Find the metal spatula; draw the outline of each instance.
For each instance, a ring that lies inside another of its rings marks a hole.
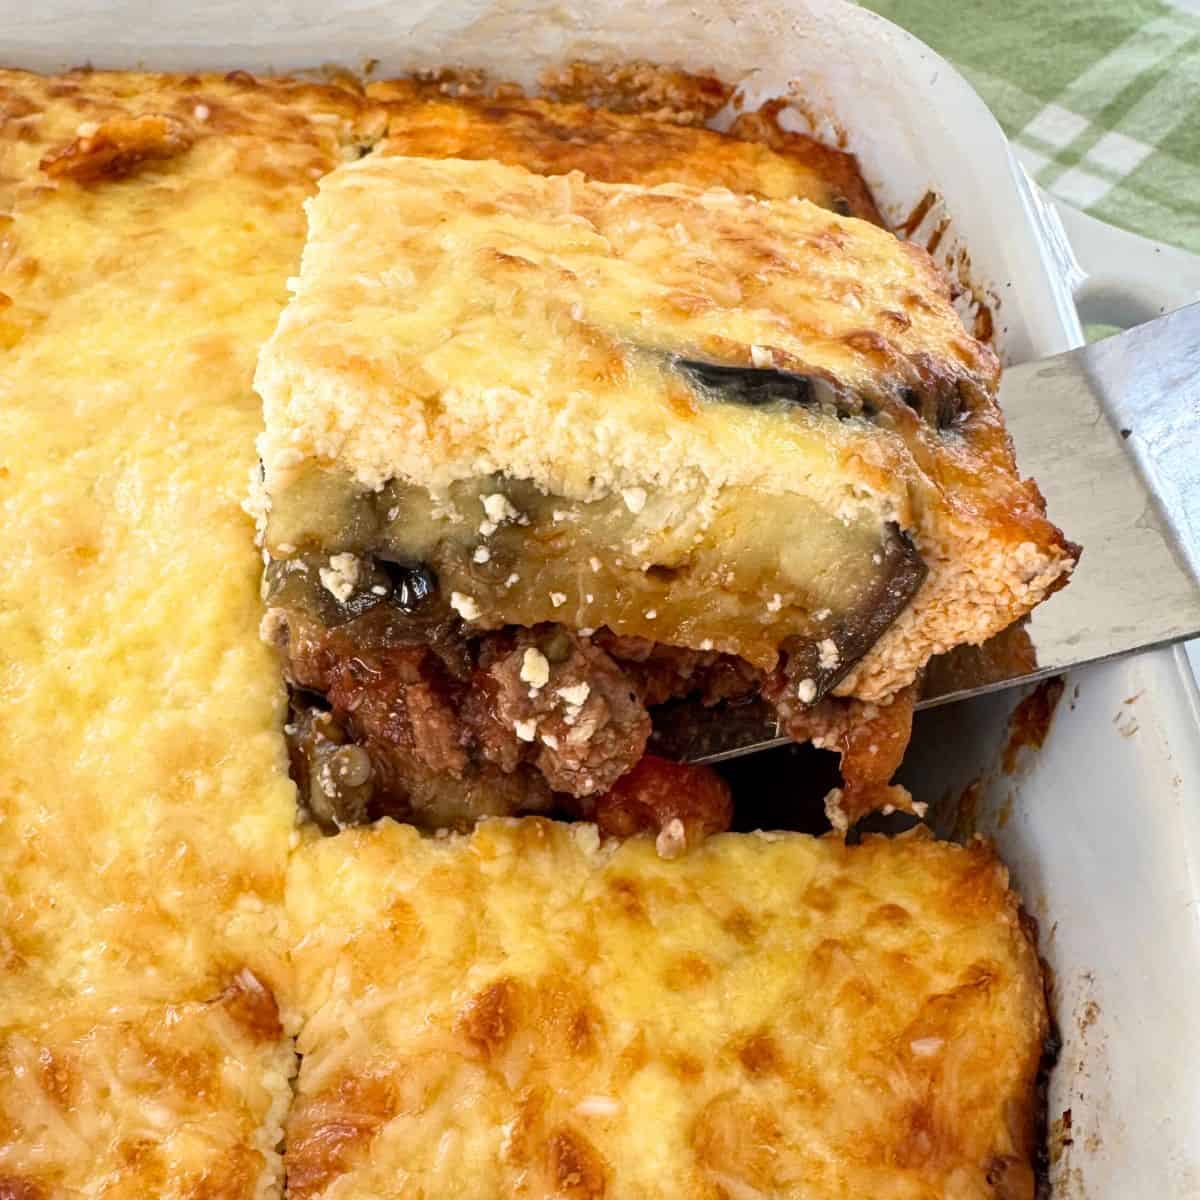
[[[1079,665],[1188,638],[1200,634],[1200,302],[1084,348],[1005,370],[999,397],[1023,474],[1035,478],[1046,498],[1049,515],[1085,551],[1068,586],[1035,610],[1025,627],[1037,658],[1010,673],[992,671],[941,682],[935,669],[918,707],[927,707],[1026,682]],[[784,742],[764,706],[705,709],[698,705],[680,705],[662,722],[656,737],[656,752],[694,762],[717,761]]]

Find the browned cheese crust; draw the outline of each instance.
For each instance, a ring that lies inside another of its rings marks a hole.
[[[304,196],[367,135],[362,97],[339,88],[252,79],[78,72],[55,78],[0,71],[0,752],[0,1197],[40,1200],[61,1196],[247,1198],[279,1193],[278,1143],[294,1060],[273,999],[286,967],[276,929],[295,807],[279,730],[283,697],[274,663],[257,638],[259,562],[241,504],[260,412],[249,383],[255,354],[277,315],[301,248]]]
[[[596,97],[589,88],[585,97],[604,106],[522,97],[448,97],[426,82],[399,80],[369,85],[368,93],[388,107],[388,135],[381,152],[422,157],[491,158],[549,175],[577,170],[596,180],[651,185],[672,182],[704,188],[719,187],[775,200],[796,196],[841,213],[883,223],[852,156],[752,114],[741,114],[728,136],[680,121],[677,107],[628,112],[612,110],[613,92]]]
[[[471,838],[426,839],[392,822],[306,845],[292,859],[289,882],[303,1059],[288,1129],[287,1173],[294,1200],[364,1196],[397,1200],[426,1196],[671,1200],[785,1199],[943,1200],[944,1196],[1033,1200],[1034,1087],[1047,1025],[1040,971],[1003,868],[982,842],[963,849],[916,836],[852,846],[795,835],[723,835],[676,862],[663,862],[646,839],[600,845],[593,828],[530,820],[484,823]]]

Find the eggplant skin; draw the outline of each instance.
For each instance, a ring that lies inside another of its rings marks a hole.
[[[692,388],[722,401],[747,407],[794,406],[833,412],[841,419],[859,417],[872,418],[878,411],[868,401],[821,375],[803,374],[776,369],[717,363],[672,355],[671,367],[682,375]]]
[[[721,363],[672,355],[669,364],[694,390],[720,401],[747,407],[795,406],[827,412],[841,420],[857,418],[873,420],[883,411],[909,408],[930,428],[941,433],[956,427],[979,401],[962,380],[945,380],[934,375],[921,386],[907,384],[869,396],[858,394],[826,375]]]
[[[811,639],[791,638],[783,644],[784,672],[790,684],[811,679],[813,686],[811,703],[815,703],[839,683],[879,639],[911,601],[928,574],[928,568],[910,539],[895,523],[889,523],[881,549],[882,563],[877,574],[877,584],[852,607],[838,614],[831,637],[840,652],[836,666],[822,667],[819,643]]]

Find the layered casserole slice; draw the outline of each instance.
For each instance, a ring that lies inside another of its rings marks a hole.
[[[962,329],[944,280],[925,253],[873,225],[799,200],[769,201],[720,189],[597,183],[577,173],[550,177],[493,161],[372,156],[327,176],[309,207],[309,237],[291,301],[258,363],[266,416],[259,501],[267,553],[268,634],[283,647],[292,684],[325,700],[293,722],[312,801],[335,824],[383,810],[433,824],[456,824],[484,812],[589,808],[641,759],[651,727],[647,706],[695,692],[711,700],[762,692],[800,724],[830,695],[881,706],[910,686],[931,654],[990,637],[1066,580],[1075,551],[1045,518],[1037,488],[1018,479],[996,404],[997,359]]]
[[[858,847],[799,835],[720,835],[681,860],[663,862],[647,837],[601,844],[593,827],[529,819],[484,822],[471,837],[429,838],[391,822],[305,843],[290,860],[288,897],[302,1060],[286,1135],[285,1166],[292,1200],[359,1196],[411,1200],[421,1197],[687,1200],[943,1200],[1033,1200],[1037,1081],[1047,1024],[1039,964],[1002,866],[981,842],[965,848],[922,837],[868,838]]]

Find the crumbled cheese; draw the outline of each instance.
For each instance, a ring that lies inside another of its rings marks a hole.
[[[843,793],[842,788],[833,788],[825,795],[824,804],[825,815],[834,829],[843,834],[848,830],[849,824],[848,816],[842,805]]]
[[[585,593],[585,603],[591,604],[594,600],[594,594],[590,593]]]
[[[655,842],[656,851],[661,858],[668,859],[673,859],[679,856],[686,848],[686,832],[682,821],[678,818],[672,818],[663,828],[658,835]]]
[[[771,599],[767,602],[766,607],[768,611],[773,613],[780,611],[782,604],[782,598],[779,593],[775,593]]]
[[[797,690],[797,695],[799,700],[805,704],[810,704],[815,700],[817,692],[816,682],[810,678],[805,678],[798,683]]]
[[[699,649],[703,651],[711,651],[714,647],[714,641],[710,638],[704,638],[699,644]]]
[[[329,566],[320,568],[319,573],[320,583],[341,603],[346,603],[350,598],[359,580],[360,566],[358,559],[352,553],[340,553],[330,557]]]
[[[473,561],[478,564],[487,563],[491,557],[489,549],[482,545],[475,548],[473,555]]]
[[[595,573],[600,571],[602,563],[597,557],[593,556],[589,560],[590,569]]]
[[[372,586],[371,589],[372,594],[382,597],[388,595],[388,589],[385,585],[377,584]]]
[[[646,609],[644,613],[645,618],[651,620],[655,619],[657,615],[656,609]]]
[[[556,510],[558,509],[552,511],[552,518],[553,522],[557,523],[565,520],[568,514],[563,510]]]
[[[549,679],[550,672],[548,660],[541,651],[533,647],[529,647],[524,652],[520,673],[521,680],[535,688],[540,688],[545,686]]]
[[[548,747],[553,750],[557,750],[559,746],[558,738],[551,734],[546,733],[541,736],[542,742]]]
[[[590,693],[590,685],[585,681],[575,685],[557,689],[556,694],[568,704],[574,706],[582,706],[586,701]]]
[[[519,574],[514,572],[508,576],[505,582],[505,586],[510,588],[518,582],[520,578]]]
[[[757,344],[752,344],[750,348],[751,361],[753,366],[761,369],[774,367],[774,357],[771,349]]]
[[[464,620],[471,621],[476,620],[481,614],[480,606],[473,597],[455,591],[450,594],[450,605]]]
[[[818,664],[821,670],[829,671],[834,669],[840,664],[840,652],[833,639],[827,638],[821,640],[818,645]]]
[[[495,522],[486,519],[478,525],[478,532],[480,536],[486,538],[491,536],[495,531],[497,527]]]
[[[519,739],[526,742],[533,742],[536,736],[537,726],[536,719],[532,719],[514,722],[514,731]]]
[[[498,524],[506,520],[516,520],[520,515],[505,495],[497,492],[483,496],[480,499],[489,520]]]
[[[928,803],[915,800],[912,804],[912,811],[919,819],[924,819],[928,811]]]
[[[872,556],[872,560],[873,564],[877,565],[881,565],[883,561],[882,556],[878,553],[874,553]]]
[[[552,592],[548,594],[552,604],[556,608],[561,606],[566,602],[567,598],[566,594],[559,592]]]
[[[207,121],[212,112],[206,104],[196,104],[193,109],[193,115],[196,120],[202,122]]]
[[[647,498],[647,491],[641,487],[631,487],[623,490],[621,494],[625,504],[629,511],[635,514],[641,513],[645,506]]]

